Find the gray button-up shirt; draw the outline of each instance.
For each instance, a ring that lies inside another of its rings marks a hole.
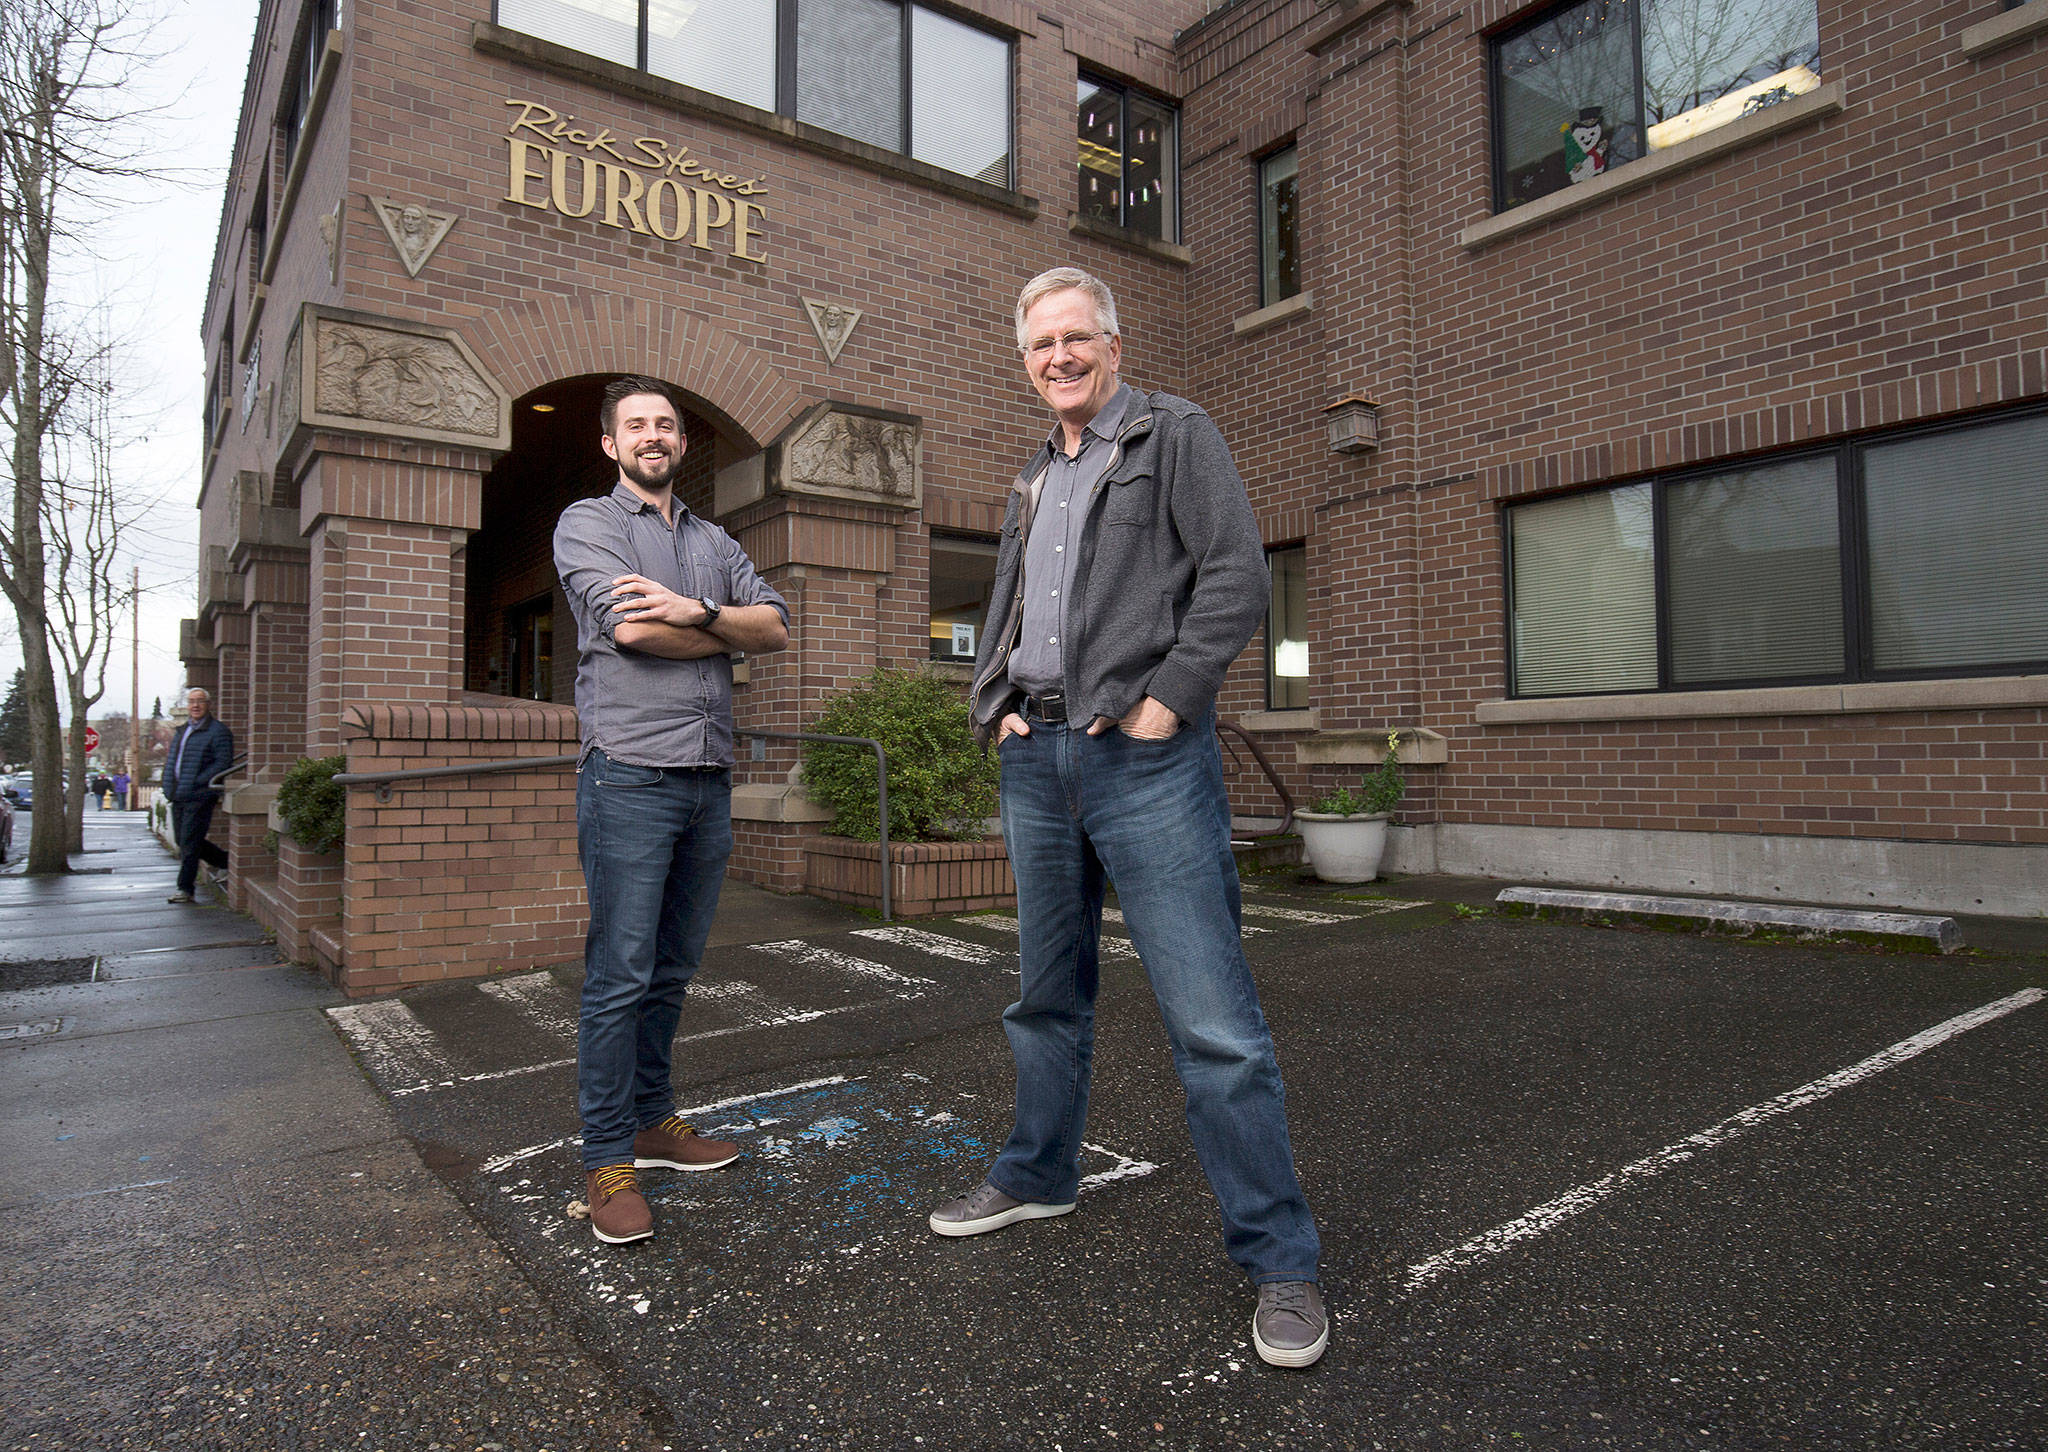
[[[659,768],[732,765],[731,659],[723,653],[691,661],[672,660],[621,647],[615,640],[614,579],[636,573],[684,596],[711,599],[722,607],[771,604],[788,624],[786,601],[759,578],[745,552],[727,532],[673,500],[674,527],[622,482],[606,497],[575,501],[562,512],[554,536],[555,562],[577,627],[578,665],[576,691],[582,756],[595,747],[617,761]]]
[[[1115,434],[1122,421],[1129,387],[1123,384],[1084,429],[1079,450],[1072,458],[1064,452],[1064,426],[1056,425],[1050,440],[1052,459],[1039,490],[1023,561],[1024,594],[1019,637],[1007,669],[1012,684],[1029,695],[1042,695],[1063,690],[1064,672],[1061,641],[1065,638],[1074,564],[1094,492],[1115,453]]]

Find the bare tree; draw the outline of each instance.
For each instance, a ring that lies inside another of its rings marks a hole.
[[[62,755],[56,679],[50,642],[47,474],[52,436],[78,373],[59,293],[52,285],[52,261],[76,255],[89,216],[91,193],[106,182],[150,174],[135,158],[132,128],[149,113],[133,101],[132,81],[149,60],[150,16],[116,0],[0,0],[0,422],[12,435],[6,458],[13,500],[0,532],[0,589],[13,607],[19,627],[31,726],[31,760],[38,800],[62,802]],[[32,874],[67,871],[65,814],[47,809],[34,813],[27,868]]]

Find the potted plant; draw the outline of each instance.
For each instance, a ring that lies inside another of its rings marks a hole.
[[[1388,732],[1386,752],[1377,767],[1363,776],[1359,791],[1343,785],[1319,799],[1313,811],[1296,811],[1293,818],[1312,872],[1321,880],[1338,883],[1370,882],[1378,876],[1389,821],[1405,792],[1405,782],[1397,759],[1398,731]]]

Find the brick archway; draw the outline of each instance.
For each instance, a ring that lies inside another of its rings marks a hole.
[[[482,316],[468,329],[474,345],[509,393],[520,398],[558,379],[575,375],[639,373],[661,377],[690,394],[690,403],[709,418],[742,454],[767,446],[809,402],[760,352],[711,320],[675,306],[610,295],[583,293],[540,298]]]

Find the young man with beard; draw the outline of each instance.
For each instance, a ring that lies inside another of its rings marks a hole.
[[[577,798],[579,855],[591,902],[578,1055],[582,1151],[592,1228],[599,1240],[617,1245],[653,1235],[651,1211],[637,1184],[637,1168],[716,1169],[738,1157],[737,1145],[702,1138],[676,1114],[670,1076],[672,1045],[687,988],[702,958],[730,852],[731,652],[770,653],[788,644],[788,609],[731,536],[675,499],[673,488],[687,444],[675,402],[659,380],[630,376],[607,386],[601,411],[602,447],[620,468],[610,494],[565,508],[554,535],[555,562],[577,627],[580,751]]]

